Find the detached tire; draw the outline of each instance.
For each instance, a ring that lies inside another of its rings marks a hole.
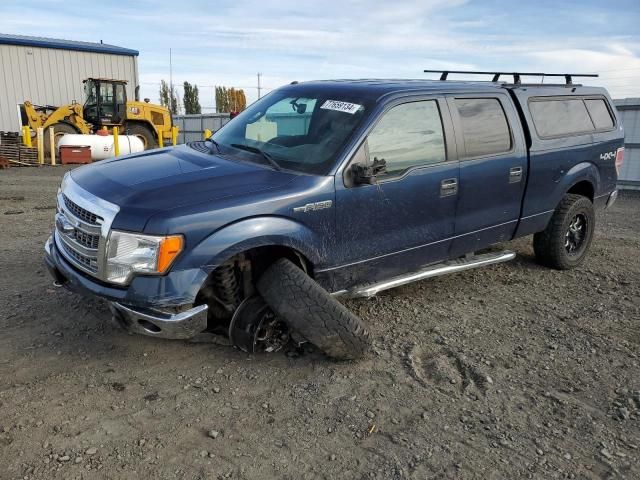
[[[280,259],[268,268],[257,283],[257,289],[270,307],[296,331],[332,358],[343,360],[360,358],[370,349],[371,339],[366,324],[335,299],[303,271],[287,259]]]
[[[593,204],[589,199],[583,196],[574,194],[566,194],[558,206],[545,230],[534,235],[533,244],[535,254],[538,261],[545,266],[561,270],[565,270],[578,267],[585,259],[593,238],[595,223],[595,216]]]

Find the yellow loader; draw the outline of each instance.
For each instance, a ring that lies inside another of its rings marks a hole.
[[[160,105],[152,104],[146,98],[144,102],[136,101],[128,101],[126,95],[126,81],[100,78],[89,78],[84,80],[85,104],[72,103],[58,107],[50,106],[37,106],[26,100],[20,107],[22,126],[29,126],[34,130],[41,126],[44,130],[44,138],[49,139],[48,129],[53,128],[56,148],[60,139],[64,134],[73,133],[89,134],[104,127],[110,130],[117,125],[120,134],[139,136],[146,150],[158,147],[161,136],[163,145],[165,140],[171,141],[172,118],[168,109]],[[48,153],[51,144],[45,140],[45,149]]]

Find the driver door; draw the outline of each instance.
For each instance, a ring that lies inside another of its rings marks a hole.
[[[444,99],[431,97],[393,104],[380,115],[347,168],[356,162],[371,164],[375,158],[386,160],[386,173],[377,176],[377,183],[370,185],[345,183],[342,177],[336,176],[337,249],[335,266],[331,269],[337,285],[346,288],[359,284],[377,281],[403,273],[417,270],[422,266],[448,258],[454,230],[458,187],[459,167],[449,110]]]

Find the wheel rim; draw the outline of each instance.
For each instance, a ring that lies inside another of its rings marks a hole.
[[[272,353],[280,350],[290,341],[290,332],[287,324],[279,318],[275,314],[259,296],[246,298],[235,311],[229,326],[229,337],[232,343],[241,350],[250,353]]]
[[[584,214],[580,213],[574,216],[569,224],[565,237],[565,249],[570,256],[576,256],[580,254],[586,242],[589,227],[587,218]]]

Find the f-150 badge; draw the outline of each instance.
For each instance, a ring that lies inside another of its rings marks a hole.
[[[327,200],[319,202],[311,203],[307,203],[306,205],[292,208],[294,212],[307,212],[325,209],[332,207],[332,200]]]

